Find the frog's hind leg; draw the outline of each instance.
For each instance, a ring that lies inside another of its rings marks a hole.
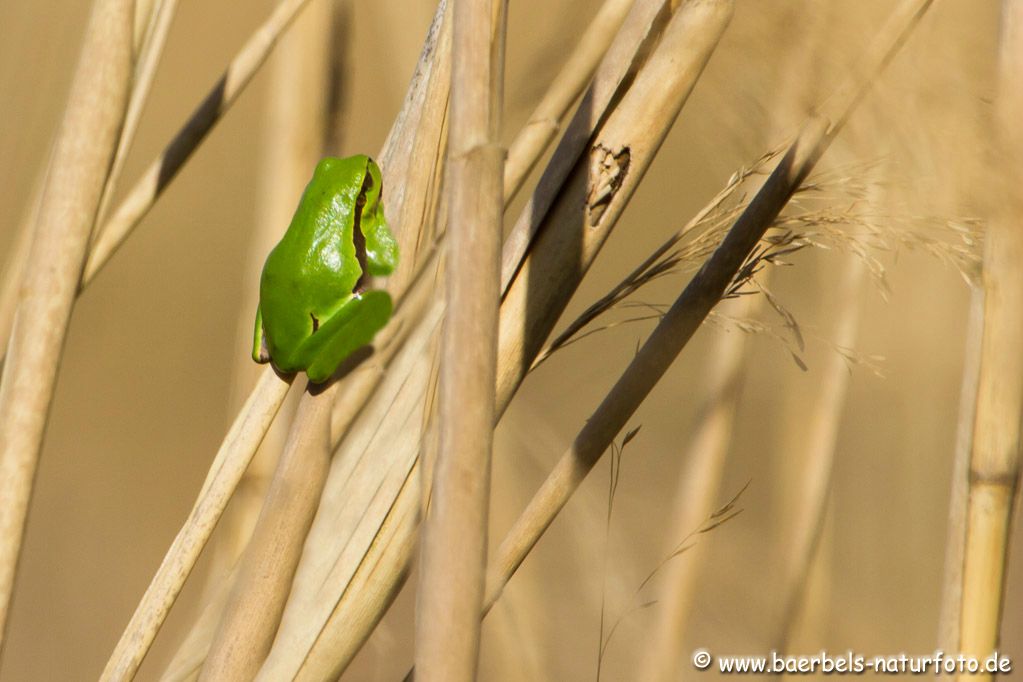
[[[377,332],[386,325],[391,315],[392,305],[390,296],[384,291],[375,290],[365,292],[349,301],[330,319],[322,322],[318,329],[305,343],[304,353],[313,358],[306,371],[311,383],[321,383],[328,379],[348,356],[358,349],[370,343]]]
[[[270,361],[270,355],[262,322],[261,310],[261,306],[257,306],[257,313],[255,322],[254,337],[252,356],[257,363],[263,364]]]

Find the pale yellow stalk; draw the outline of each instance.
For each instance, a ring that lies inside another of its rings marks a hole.
[[[1023,112],[1023,11],[1019,2],[1003,2],[997,137],[1000,142],[1000,190],[986,235],[983,267],[984,315],[971,456],[962,579],[959,645],[961,652],[983,660],[999,647],[1010,533],[1020,477],[1020,421],[1023,414],[1023,280],[1023,232],[1020,228],[1023,202],[1019,189],[1023,176],[1023,136],[1018,128]],[[962,673],[958,679],[993,679],[992,674],[973,675]]]
[[[199,677],[200,681],[222,682],[251,680],[259,669],[271,646],[305,539],[317,507],[330,462],[330,408],[339,386],[336,379],[321,387],[309,387],[302,398],[250,541],[242,557],[225,611]]]
[[[265,100],[267,114],[262,136],[259,187],[256,203],[256,220],[249,233],[242,292],[239,302],[235,348],[246,348],[252,344],[254,315],[259,299],[259,278],[267,255],[289,225],[299,200],[317,162],[328,153],[326,146],[327,101],[330,90],[330,46],[335,0],[312,0],[282,39],[267,65],[270,83]],[[209,574],[211,580],[220,581],[234,566],[252,531],[277,458],[284,445],[295,402],[289,401],[278,420],[267,434],[257,454],[239,482],[234,501],[225,517],[212,547],[214,554]],[[231,404],[240,404],[261,369],[247,354],[239,353],[235,361]]]
[[[134,677],[231,497],[236,487],[281,405],[291,385],[291,379],[281,380],[270,367],[265,367],[256,385],[220,447],[188,518],[173,542],[114,650],[101,676],[101,680],[110,681],[130,680]]]
[[[161,194],[213,127],[229,109],[265,61],[280,36],[309,0],[282,0],[263,24],[253,34],[233,59],[220,79],[158,158],[153,161],[110,217],[100,228],[89,255],[82,278],[82,288],[88,285],[103,266],[147,213]]]
[[[509,149],[504,174],[504,196],[506,205],[516,196],[526,178],[546,148],[561,129],[561,120],[573,102],[591,77],[618,31],[634,0],[605,0],[591,21],[563,66]]]
[[[4,491],[4,501],[0,508],[0,637],[5,630],[29,502],[66,333],[100,197],[123,120],[129,90],[132,56],[133,0],[96,0],[86,31],[83,47],[53,154],[25,272],[0,389],[0,485]]]
[[[454,0],[448,194],[451,217],[447,232],[447,309],[441,353],[439,407],[439,445],[430,500],[423,529],[419,587],[417,598],[415,654],[421,681],[470,682],[475,679],[479,654],[480,620],[486,559],[494,411],[494,382],[496,362],[505,149],[499,144],[500,112],[502,107],[506,0]]]

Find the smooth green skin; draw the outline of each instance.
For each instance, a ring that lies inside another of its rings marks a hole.
[[[270,362],[283,373],[305,371],[312,383],[321,383],[329,378],[352,352],[368,344],[389,319],[393,306],[389,295],[383,291],[356,291],[364,272],[357,251],[357,241],[365,245],[364,265],[370,276],[391,274],[398,262],[398,246],[386,223],[380,198],[382,183],[379,167],[364,154],[343,159],[326,158],[319,162],[286,233],[267,258],[260,281],[260,298],[255,325],[253,357],[257,362]]]

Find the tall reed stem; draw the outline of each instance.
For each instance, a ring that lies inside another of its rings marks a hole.
[[[1019,189],[1023,176],[1023,136],[1018,129],[1023,110],[1023,6],[1019,2],[1003,2],[997,137],[1001,143],[1003,192],[998,195],[996,207],[985,238],[983,282],[985,292],[983,330],[972,443],[963,566],[959,643],[962,652],[982,659],[998,648],[1013,506],[1017,496],[1020,472],[1020,420],[1023,413],[1023,278],[1023,229],[1019,226],[1023,210],[1023,198]],[[978,679],[975,675],[961,673],[959,680]],[[991,679],[993,675],[983,674],[981,679]]]
[[[497,343],[504,153],[499,143],[506,0],[455,0],[453,20],[449,197],[450,214],[447,259],[447,313],[441,354],[440,415],[440,443],[429,509],[423,531],[423,553],[417,613],[416,654],[421,680],[457,682],[475,680],[486,555]]]
[[[68,325],[99,202],[123,119],[129,90],[133,45],[133,0],[95,0],[47,178],[9,345],[0,392],[0,484],[5,493],[0,509],[0,638],[5,630],[30,497]]]

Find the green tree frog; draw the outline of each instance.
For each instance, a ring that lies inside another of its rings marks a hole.
[[[392,311],[391,297],[384,291],[365,289],[369,277],[391,274],[398,262],[398,247],[385,219],[381,202],[382,177],[379,167],[366,155],[343,158],[326,158],[320,161],[302,197],[288,230],[266,259],[260,282],[260,298],[255,324],[253,359],[260,363],[271,362],[282,373],[305,371],[313,384],[325,382],[351,353],[371,342],[376,333],[388,322]]]

